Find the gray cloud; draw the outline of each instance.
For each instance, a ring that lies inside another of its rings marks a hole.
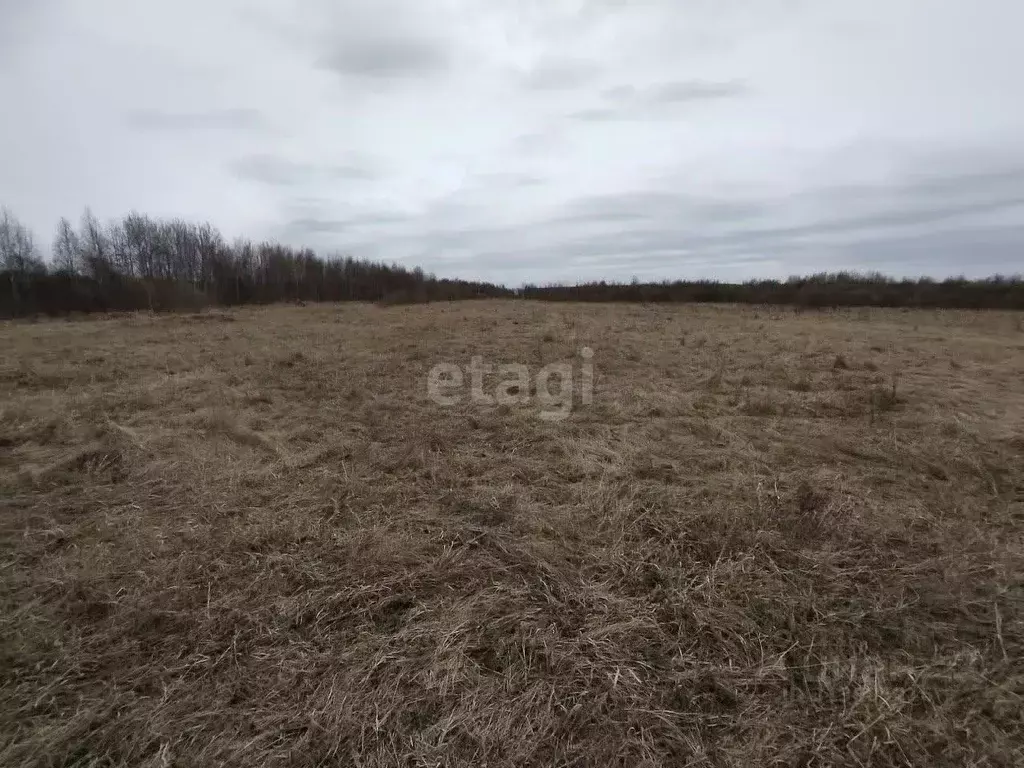
[[[833,247],[825,255],[832,263],[840,265],[850,263],[858,264],[863,268],[903,276],[963,275],[978,277],[1000,274],[1024,274],[1020,268],[1022,245],[1024,241],[1024,225],[1009,225],[933,231],[900,236],[872,237]],[[811,271],[812,259],[807,259],[805,271]]]
[[[886,184],[841,185],[801,194],[769,197],[730,198],[658,191],[590,195],[567,203],[561,212],[523,225],[481,226],[471,224],[473,207],[460,204],[439,206],[418,219],[395,220],[398,229],[385,229],[368,238],[357,217],[345,226],[352,251],[378,255],[390,251],[426,255],[432,268],[463,266],[492,274],[513,272],[524,280],[537,280],[536,274],[551,274],[570,281],[585,275],[624,279],[634,274],[651,278],[784,276],[788,273],[843,269],[883,270],[898,275],[1013,272],[1024,240],[1024,167],[1014,171],[1008,157],[1003,171],[940,175],[911,172]]]
[[[343,78],[349,88],[374,87],[383,82],[440,73],[448,69],[453,62],[454,42],[446,27],[444,13],[430,6],[403,0],[302,0],[291,8],[284,7],[278,2],[239,8],[237,15],[253,28],[259,30],[287,48],[291,54],[305,58],[313,68],[330,72]]]
[[[0,0],[0,67],[11,60],[16,49],[23,46],[31,31],[40,23],[41,11],[46,4],[46,0],[41,0],[37,2],[27,3],[20,0]]]
[[[517,136],[510,142],[510,149],[527,154],[541,152],[556,147],[562,140],[561,132],[552,127],[543,130],[535,131]]]
[[[236,131],[262,131],[268,128],[269,124],[265,117],[259,110],[243,108],[226,108],[189,112],[179,112],[150,109],[131,110],[126,116],[127,123],[133,128],[149,131],[184,131],[207,130]]]
[[[344,218],[308,217],[292,218],[282,229],[282,233],[301,242],[316,240],[320,235],[352,234],[368,228],[385,227],[391,225],[408,223],[411,217],[397,214],[379,214],[352,215]]]
[[[763,215],[768,204],[764,201],[754,200],[733,200],[698,196],[693,194],[664,191],[647,191],[627,193],[602,193],[581,198],[566,206],[566,212],[552,219],[556,221],[575,221],[619,219],[626,217],[635,220],[659,219],[689,221],[696,219],[706,223],[743,220]]]
[[[375,179],[378,175],[366,164],[355,163],[347,165],[305,162],[268,154],[253,154],[237,158],[228,163],[228,168],[232,174],[242,179],[278,186],[297,186],[312,182],[325,181],[366,181]]]
[[[579,88],[593,82],[600,72],[600,68],[593,62],[584,60],[561,57],[545,59],[523,75],[522,82],[526,88],[537,90],[571,90]]]
[[[538,175],[513,172],[490,172],[475,175],[474,179],[477,183],[485,186],[508,187],[515,187],[519,188],[541,186],[545,184],[545,179]]]
[[[1015,158],[997,158],[996,163],[1003,167],[995,169],[977,169],[958,172],[952,169],[938,175],[933,171],[915,173],[907,179],[895,182],[890,193],[896,194],[909,193],[924,199],[937,200],[961,197],[982,192],[1013,197],[1024,188],[1024,165],[1014,165],[1020,161]],[[944,159],[939,157],[939,168],[955,166],[957,157]],[[858,191],[857,187],[843,187],[849,191]],[[975,165],[984,161],[976,159]]]
[[[1020,245],[1024,240],[1024,226],[947,229],[913,233],[899,232],[859,237],[849,242],[819,243],[795,241],[757,242],[736,242],[716,247],[681,236],[677,230],[652,231],[642,234],[612,231],[602,236],[524,249],[510,264],[508,250],[494,247],[500,233],[477,233],[478,248],[472,249],[472,258],[456,258],[455,264],[471,265],[485,274],[505,274],[513,270],[519,282],[536,281],[541,273],[550,279],[574,282],[583,279],[628,279],[635,275],[645,279],[709,278],[743,280],[755,277],[780,277],[824,271],[854,270],[869,271],[880,270],[896,276],[945,275],[965,274],[976,277],[1000,273],[1018,272]],[[466,239],[444,240],[444,248],[466,250]],[[971,253],[970,261],[964,259],[965,250]],[[644,253],[642,260],[634,257],[638,251]]]
[[[862,238],[855,242],[831,244],[790,243],[782,255],[771,248],[748,246],[714,250],[693,247],[675,233],[665,233],[661,239],[653,237],[643,244],[647,249],[645,259],[639,260],[631,257],[636,242],[609,237],[592,250],[577,246],[572,257],[559,257],[557,263],[563,266],[559,279],[575,282],[582,275],[601,276],[610,279],[627,279],[635,274],[645,279],[709,278],[742,280],[754,277],[785,277],[789,275],[842,270],[881,271],[898,277],[937,276],[964,274],[973,277],[1013,272],[1024,236],[1024,226],[1009,226],[976,229],[931,231],[911,234],[899,233]],[[536,280],[536,274],[556,257],[552,251],[526,253],[514,264],[524,280]],[[499,270],[508,256],[497,251],[482,254],[483,263],[475,258],[476,266]],[[972,253],[969,261],[964,259],[965,249]]]
[[[595,107],[577,110],[566,114],[567,119],[589,122],[601,122],[613,120],[628,119],[634,115],[630,112],[622,109],[609,107]]]
[[[635,85],[624,84],[604,89],[601,94],[600,105],[572,111],[566,114],[567,119],[588,122],[603,122],[615,120],[639,120],[662,119],[668,116],[665,112],[673,107],[737,98],[749,93],[748,85],[738,81],[719,82],[692,80],[682,80],[639,87]]]
[[[707,101],[739,97],[747,93],[749,87],[738,81],[717,82],[694,80],[683,80],[642,87],[631,85],[620,85],[605,90],[603,96],[621,108],[645,107]]]
[[[560,226],[571,223],[596,227],[609,222],[631,221],[630,231],[584,235],[574,239],[572,248],[589,255],[609,255],[625,251],[648,253],[674,248],[678,251],[711,254],[793,250],[806,240],[817,244],[836,242],[849,250],[860,240],[879,239],[878,231],[914,233],[922,227],[969,231],[979,236],[990,229],[1006,232],[1005,223],[983,224],[971,223],[979,216],[1001,214],[1015,220],[1024,219],[1024,168],[1011,172],[940,177],[911,177],[890,185],[850,185],[773,199],[721,200],[667,192],[644,192],[594,196],[572,203],[563,215],[549,219],[545,226]],[[804,213],[808,203],[825,200],[827,214]],[[805,219],[800,224],[782,225],[763,222],[791,220],[798,217]],[[945,190],[945,197],[936,197],[936,190]],[[896,235],[887,234],[887,241],[900,239]]]
[[[284,232],[291,236],[300,238],[325,234],[337,234],[351,231],[354,223],[348,220],[334,219],[336,220],[326,219],[300,218],[291,220],[284,228]],[[362,222],[355,222],[357,225]]]
[[[322,66],[345,77],[387,79],[429,74],[443,70],[450,65],[449,55],[442,45],[433,40],[395,37],[376,37],[372,36],[365,38],[351,37],[337,44],[334,50],[319,60]]]

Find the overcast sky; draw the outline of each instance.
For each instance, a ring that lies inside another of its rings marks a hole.
[[[747,278],[840,269],[876,269],[899,275],[1018,272],[1024,262],[1024,45],[1024,3],[1014,0],[148,0],[0,0],[0,199],[48,244],[59,215],[77,219],[86,204],[102,219],[130,211],[208,220],[225,232],[416,265],[441,274],[506,282],[683,277]]]

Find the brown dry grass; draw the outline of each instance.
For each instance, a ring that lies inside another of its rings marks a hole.
[[[746,308],[546,305],[495,301],[411,307],[328,306],[0,326],[0,540],[3,544],[0,764],[13,766],[384,765],[1020,765],[1024,759],[1024,341],[1018,316],[995,313],[854,311],[824,314]],[[531,365],[573,357],[583,344],[595,348],[595,402],[560,423],[539,420],[534,406],[440,408],[426,398],[426,372],[436,362],[468,363],[471,355]]]

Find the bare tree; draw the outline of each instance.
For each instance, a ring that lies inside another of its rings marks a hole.
[[[121,227],[124,233],[125,249],[126,253],[125,266],[122,270],[146,279],[152,279],[156,272],[155,255],[157,243],[157,225],[148,217],[133,211],[124,217]]]
[[[91,276],[103,280],[111,271],[112,246],[109,236],[103,230],[102,226],[88,207],[83,214],[81,222],[79,235],[83,265]]]
[[[32,234],[29,229],[19,222],[7,208],[0,208],[0,267],[6,274],[11,300],[16,307],[19,303],[22,292],[21,287],[34,275],[45,274],[45,267],[36,248]]]
[[[58,223],[57,230],[52,249],[54,264],[58,271],[68,274],[75,274],[81,271],[81,242],[71,223],[66,217],[62,217]]]
[[[15,274],[21,275],[42,272],[44,267],[32,234],[5,206],[0,209],[0,269]]]
[[[420,270],[335,256],[321,258],[313,250],[271,242],[255,242],[243,239],[228,243],[212,224],[157,219],[135,212],[104,225],[86,208],[77,231],[67,219],[60,219],[53,242],[54,273],[47,274],[29,231],[6,209],[0,213],[0,316],[27,314],[38,311],[166,309],[198,301],[228,304],[293,300],[309,301],[378,300],[390,296],[416,300],[502,294],[500,287],[429,278]]]
[[[195,227],[194,233],[201,266],[201,279],[204,292],[214,277],[214,267],[219,252],[223,247],[223,238],[219,231],[208,223],[204,222]]]

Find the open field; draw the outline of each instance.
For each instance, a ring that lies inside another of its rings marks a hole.
[[[552,305],[496,300],[388,308],[354,304],[0,325],[0,641],[0,764],[5,766],[510,765],[892,765],[1007,766],[1024,764],[1024,337],[1020,314],[863,310],[822,313],[715,306]],[[559,421],[538,418],[538,404],[439,406],[427,394],[427,373],[435,363],[522,363],[532,370],[563,359],[578,373],[584,346],[593,348],[593,402]]]

